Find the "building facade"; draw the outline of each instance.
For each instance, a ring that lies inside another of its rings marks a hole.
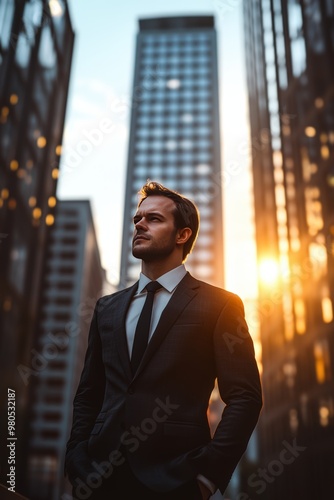
[[[23,366],[19,366],[20,373],[29,381],[30,391],[30,414],[28,418],[26,448],[24,464],[26,474],[24,494],[36,500],[57,500],[67,491],[63,471],[65,450],[71,427],[72,411],[72,403],[82,369],[86,350],[89,327],[96,301],[103,293],[105,282],[105,272],[101,266],[100,258],[89,200],[67,200],[58,202],[55,215],[55,223],[50,232],[47,257],[45,262],[39,320],[32,358],[37,363],[33,374]]]
[[[256,467],[248,484],[250,493],[263,493],[262,498],[275,499],[285,498],[326,499],[334,495],[333,465],[334,433],[334,324],[333,320],[334,286],[334,68],[334,3],[326,0],[286,1],[255,0],[244,2],[244,14],[254,188],[256,231],[259,266],[267,263],[267,277],[259,275],[259,315],[261,323],[263,378],[265,402],[261,420],[260,433],[262,468],[266,467],[267,479],[259,477]],[[299,447],[289,465],[278,461],[286,447],[296,442]],[[270,281],[268,274],[276,264],[276,277]]]
[[[141,265],[131,254],[131,244],[133,229],[132,218],[136,210],[138,199],[137,192],[148,179],[157,181],[187,196],[197,204],[201,215],[200,234],[194,251],[187,261],[187,267],[196,277],[221,286],[223,279],[221,169],[216,34],[213,17],[209,16],[195,17],[170,17],[139,20],[133,89],[126,189],[121,263],[120,284],[122,288],[137,280]]]
[[[62,0],[1,0],[0,5],[0,276],[0,362],[2,373],[0,388],[1,407],[5,412],[8,387],[16,391],[16,411],[18,416],[16,431],[18,439],[16,455],[22,457],[22,435],[28,402],[28,387],[18,372],[17,365],[29,363],[35,328],[40,294],[41,275],[48,229],[54,223],[55,196],[57,181],[74,37],[66,1]],[[6,482],[7,464],[6,447],[1,447],[1,482]],[[1,435],[6,437],[6,416],[1,412]]]

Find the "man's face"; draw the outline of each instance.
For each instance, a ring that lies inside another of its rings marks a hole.
[[[176,249],[176,240],[177,230],[175,227],[173,211],[175,207],[174,201],[164,196],[150,196],[142,202],[133,218],[135,227],[134,230],[132,246],[132,252],[135,257],[146,262],[161,260],[168,257]]]

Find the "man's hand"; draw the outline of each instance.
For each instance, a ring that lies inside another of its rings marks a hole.
[[[212,495],[212,494],[210,490],[202,481],[198,480],[197,479],[199,487],[199,488],[201,492],[203,500],[208,500]]]

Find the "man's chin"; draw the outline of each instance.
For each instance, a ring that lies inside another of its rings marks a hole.
[[[141,248],[137,245],[134,247],[132,247],[132,254],[135,258],[139,259],[143,259],[147,254],[149,252],[145,252],[145,249]]]
[[[132,253],[133,257],[138,258],[136,259],[141,259],[141,257],[137,251],[132,250]]]

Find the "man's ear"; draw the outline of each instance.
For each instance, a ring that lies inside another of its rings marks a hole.
[[[177,230],[176,239],[176,244],[180,244],[178,245],[184,244],[188,241],[192,234],[192,230],[188,227],[184,227],[186,228],[179,229]]]

